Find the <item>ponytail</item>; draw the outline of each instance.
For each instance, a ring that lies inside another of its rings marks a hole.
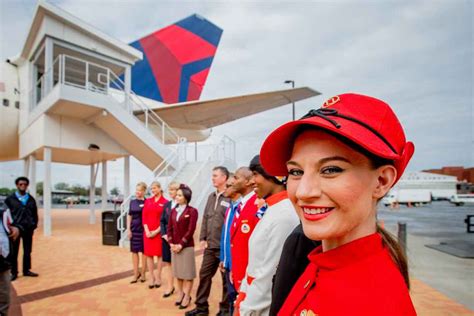
[[[394,262],[399,270],[406,284],[408,289],[410,288],[410,283],[408,271],[408,265],[406,256],[397,240],[387,231],[383,228],[377,224],[377,232],[381,235],[383,243],[388,249],[391,257]]]

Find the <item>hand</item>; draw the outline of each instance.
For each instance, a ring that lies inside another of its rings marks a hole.
[[[132,237],[132,235],[131,231],[129,228],[127,231],[127,236],[130,241]]]
[[[146,237],[148,238],[152,238],[152,236],[150,232],[148,231],[146,232],[145,233]]]
[[[168,241],[168,236],[166,235],[162,235],[162,238],[166,241]]]
[[[180,244],[179,244],[175,245],[175,247],[176,251],[174,252],[179,253],[183,248],[184,247]]]
[[[222,262],[219,263],[219,268],[222,273],[226,272],[225,271],[224,263]]]
[[[18,228],[14,226],[9,226],[10,231],[11,231],[9,235],[8,236],[14,240],[16,240],[19,236],[20,232]]]
[[[209,246],[208,245],[207,241],[204,240],[200,242],[200,247],[201,249],[205,249]]]

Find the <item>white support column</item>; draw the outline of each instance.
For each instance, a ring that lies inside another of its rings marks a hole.
[[[29,190],[30,195],[32,195],[36,200],[37,195],[36,184],[36,158],[33,153],[32,155],[29,156],[29,172],[28,176],[30,181]]]
[[[51,69],[53,65],[53,42],[51,38],[47,37],[46,36],[45,43],[45,71],[48,73],[45,73],[45,83],[44,81],[45,87],[45,95],[46,95],[52,90],[53,84],[53,70]]]
[[[107,190],[107,161],[103,161],[102,164],[102,207],[102,211],[105,211],[107,207],[107,195],[108,197]]]
[[[43,196],[43,221],[44,225],[43,230],[45,236],[51,236],[51,186],[52,188],[51,179],[51,148],[47,147],[44,147],[44,158],[43,156],[44,164],[44,169],[45,175],[44,173]]]
[[[95,224],[96,220],[95,215],[95,178],[96,180],[95,164],[91,164],[90,167],[90,178],[89,207],[90,212],[89,213],[89,224]]]
[[[23,172],[22,174],[27,177],[29,176],[29,163],[30,161],[29,156],[23,159],[24,164],[23,165]]]
[[[131,66],[129,65],[127,65],[125,69],[124,81],[125,99],[125,108],[130,112],[132,112],[133,109],[131,107],[130,97],[131,89]]]
[[[126,199],[130,194],[130,156],[125,156],[124,159],[124,185],[123,189],[124,195],[124,199]]]

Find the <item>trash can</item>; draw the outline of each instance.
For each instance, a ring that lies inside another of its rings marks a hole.
[[[103,245],[119,245],[120,233],[117,228],[117,222],[120,215],[120,211],[103,211],[102,214],[102,237]]]

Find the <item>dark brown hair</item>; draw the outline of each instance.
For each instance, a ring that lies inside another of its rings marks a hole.
[[[226,177],[226,181],[229,177],[229,172],[227,168],[223,166],[217,166],[212,169],[214,171],[218,170]]]
[[[383,245],[388,248],[391,257],[394,262],[399,270],[408,288],[410,288],[410,283],[409,276],[407,259],[400,245],[397,241],[393,236],[393,235],[383,228],[377,224],[377,232],[381,235],[382,239]]]
[[[186,200],[187,204],[189,204],[191,200],[192,196],[192,191],[188,186],[184,184],[180,184],[179,189],[177,190],[181,190],[183,195]]]

